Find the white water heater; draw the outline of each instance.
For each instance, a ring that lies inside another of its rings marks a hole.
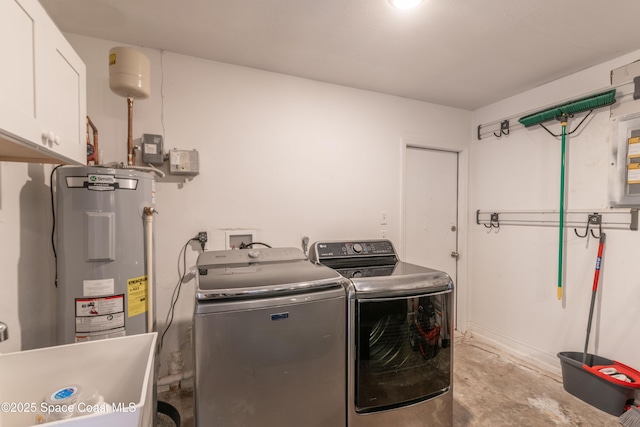
[[[153,251],[145,237],[145,219],[144,208],[155,206],[155,183],[152,174],[132,170],[95,167],[63,167],[56,170],[56,179],[57,285],[58,344],[63,344],[144,333],[148,330],[149,300],[148,289],[153,289],[152,283],[147,283],[148,275],[146,254]]]

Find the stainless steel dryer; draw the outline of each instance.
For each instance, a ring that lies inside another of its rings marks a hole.
[[[288,426],[342,427],[346,425],[346,286],[349,282],[329,267],[311,264],[300,250],[293,248],[275,248],[203,252],[197,260],[198,276],[194,320],[195,387],[195,426],[283,427]]]
[[[310,249],[310,261],[333,268],[352,282],[348,294],[349,341],[348,346],[348,427],[429,426],[453,426],[452,349],[452,280],[446,273],[400,261],[390,241],[386,240],[364,241],[316,242]]]

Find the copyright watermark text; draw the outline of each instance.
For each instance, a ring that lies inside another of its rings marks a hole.
[[[110,404],[105,402],[92,405],[85,402],[81,402],[70,404],[48,404],[45,402],[36,403],[32,402],[0,402],[0,413],[41,413],[46,414],[59,413],[68,413],[72,412],[78,415],[93,413],[112,412],[135,412],[137,408],[135,403],[114,402]]]

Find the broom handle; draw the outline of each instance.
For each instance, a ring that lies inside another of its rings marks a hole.
[[[564,236],[564,203],[565,199],[564,194],[565,172],[565,162],[566,128],[567,124],[566,117],[562,118],[561,161],[560,192],[559,232],[558,266],[557,296],[558,300],[562,300],[563,294],[562,284],[563,276],[563,258]]]
[[[599,276],[601,267],[602,257],[606,236],[606,234],[601,232],[599,243],[596,265],[594,276],[594,280],[592,290],[595,294],[597,291],[599,280]]]
[[[587,352],[591,328],[592,324],[592,320],[596,296],[599,280],[600,268],[601,270],[602,257],[606,235],[605,233],[601,233],[599,244],[595,270],[594,276],[594,280],[592,288],[592,295],[590,307],[584,351],[583,356],[583,364],[586,364],[587,356]]]

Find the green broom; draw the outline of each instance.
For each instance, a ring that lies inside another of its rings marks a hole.
[[[519,119],[519,122],[526,127],[528,127],[538,124],[555,137],[561,136],[561,160],[560,185],[559,239],[557,292],[558,298],[561,301],[563,294],[562,282],[563,276],[564,222],[564,207],[565,197],[564,193],[565,177],[565,164],[566,136],[575,132],[594,109],[614,104],[616,89],[607,91],[575,100],[549,108],[545,110],[525,116]],[[589,114],[587,114],[574,130],[567,134],[566,130],[567,126],[567,120],[575,114],[589,110]],[[556,135],[549,131],[542,123],[551,120],[561,120],[562,131],[560,135]]]

